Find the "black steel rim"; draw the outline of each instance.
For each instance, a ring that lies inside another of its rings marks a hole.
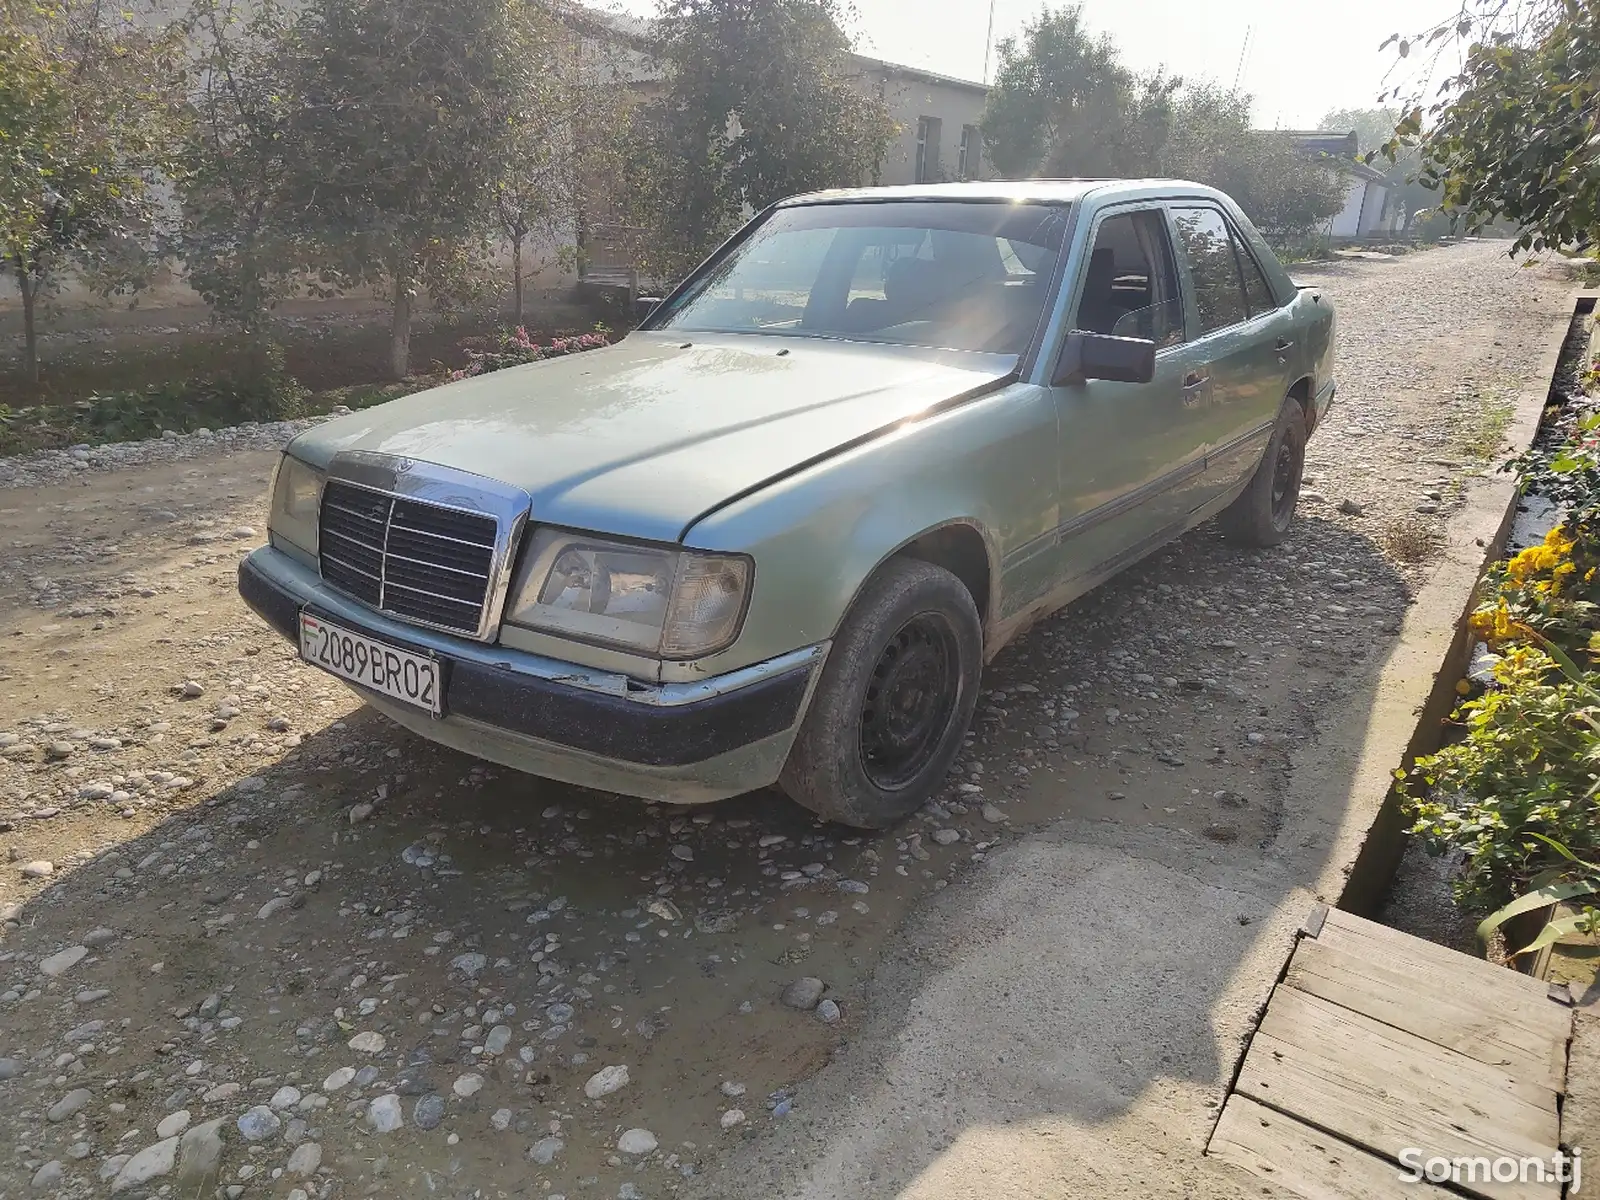
[[[1271,495],[1273,520],[1280,529],[1286,524],[1292,514],[1298,490],[1298,454],[1289,437],[1285,437],[1279,445],[1275,461]]]
[[[888,792],[903,789],[917,778],[946,736],[957,709],[960,686],[959,648],[954,630],[941,614],[924,612],[910,619],[888,640],[869,678],[860,721],[860,753],[866,777],[877,787]]]

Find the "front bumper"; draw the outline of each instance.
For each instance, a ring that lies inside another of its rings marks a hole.
[[[728,797],[773,784],[783,767],[829,644],[821,643],[771,661],[693,683],[650,684],[506,648],[458,639],[389,619],[328,588],[315,571],[273,547],[261,547],[239,564],[239,591],[246,604],[290,641],[299,644],[299,616],[303,609],[400,647],[441,659],[445,714],[439,718],[341,679],[374,708],[422,737],[529,773],[588,787],[674,803],[695,803]]]

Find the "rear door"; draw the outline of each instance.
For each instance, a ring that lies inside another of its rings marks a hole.
[[[1174,202],[1171,209],[1189,304],[1187,316],[1195,377],[1204,380],[1204,400],[1191,409],[1196,435],[1205,445],[1206,467],[1198,500],[1202,505],[1249,476],[1259,461],[1288,388],[1294,324],[1286,310],[1280,309],[1261,268],[1220,207],[1206,200]]]

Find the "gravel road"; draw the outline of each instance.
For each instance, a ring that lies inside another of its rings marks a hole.
[[[283,428],[0,462],[0,957],[0,1200],[26,1195],[429,1196],[638,1197],[763,1194],[743,1172],[760,1163],[772,1194],[798,1194],[806,1157],[769,1151],[839,1115],[836,1057],[883,1033],[873,1022],[874,974],[888,953],[900,972],[936,966],[943,952],[925,914],[975,904],[988,860],[1013,861],[1066,819],[1175,849],[1205,845],[1256,863],[1277,859],[1293,750],[1314,738],[1332,707],[1361,703],[1466,477],[1493,460],[1499,419],[1571,290],[1553,271],[1515,268],[1492,243],[1471,243],[1398,259],[1347,262],[1298,273],[1325,288],[1341,312],[1341,390],[1330,420],[1313,440],[1302,519],[1286,547],[1242,554],[1204,528],[1034,631],[991,669],[974,733],[944,796],[896,832],[868,837],[821,825],[774,793],[692,810],[661,808],[520,776],[421,743],[365,711],[246,613],[233,593],[236,561],[262,537],[264,487]],[[837,1164],[838,1196],[898,1196],[934,1151],[915,1147],[856,1176]],[[1161,1058],[1162,1029],[1143,1029],[1132,1056]],[[944,1013],[956,1041],[986,1013]],[[1108,1025],[1070,1031],[1075,1042],[1131,1035]],[[1174,900],[1131,894],[1128,908]]]

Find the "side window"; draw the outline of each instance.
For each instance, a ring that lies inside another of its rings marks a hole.
[[[1159,210],[1115,214],[1103,220],[1097,230],[1072,327],[1089,332],[1154,340],[1159,348],[1183,341],[1183,316],[1172,250],[1165,223]]]
[[[1256,258],[1241,238],[1236,243],[1244,280],[1249,313],[1252,318],[1274,310],[1279,306]]]
[[[1240,323],[1248,319],[1249,310],[1232,235],[1221,213],[1216,208],[1176,208],[1173,213],[1181,245],[1189,263],[1202,335]]]

